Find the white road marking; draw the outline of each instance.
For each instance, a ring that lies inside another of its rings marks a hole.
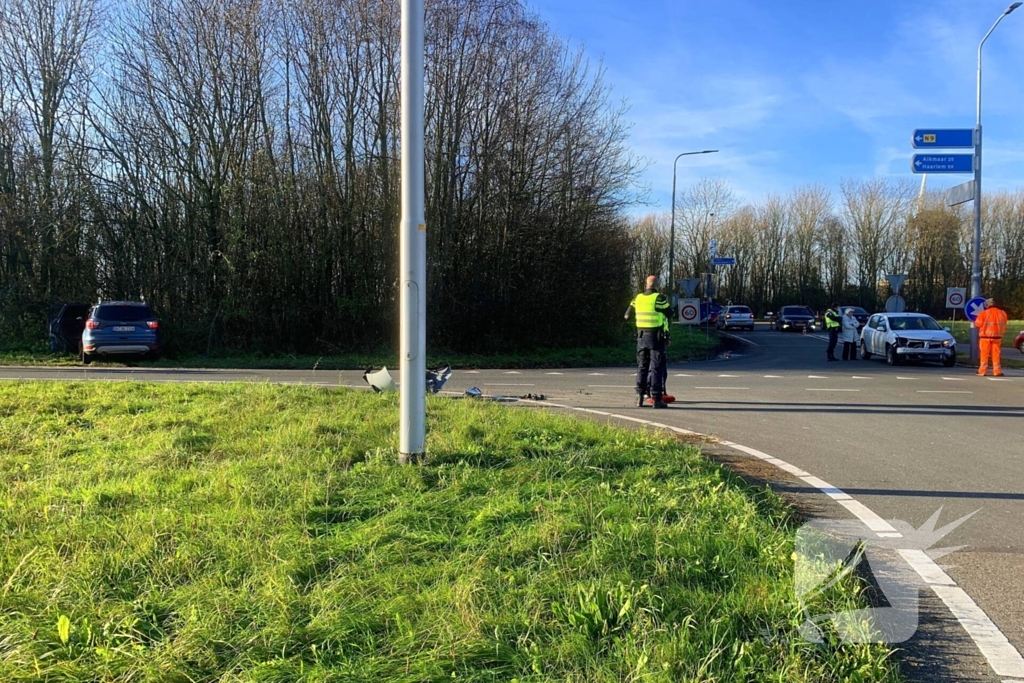
[[[915,393],[936,394],[973,394],[973,391],[959,391],[951,390],[947,391],[937,390],[919,390]]]
[[[599,373],[596,372],[592,373],[588,373],[588,376],[605,376],[605,373]]]
[[[871,377],[863,376],[852,376],[852,379],[859,380],[868,380],[872,379]]]
[[[941,378],[945,381],[964,381],[964,378],[944,377]]]
[[[729,374],[719,374],[718,377],[725,377],[730,378],[739,377],[739,375]]]
[[[724,387],[702,386],[698,386],[694,389],[703,390],[749,390],[749,387]]]
[[[924,550],[916,549],[902,549],[897,551],[925,581],[930,584],[934,584],[952,586],[956,585],[955,581],[944,572],[927,554]]]
[[[674,377],[691,377],[694,375],[686,374],[675,374]]]
[[[897,376],[898,381],[899,380],[905,380],[916,381],[920,378],[913,377]]]
[[[633,389],[637,388],[633,385],[605,385],[586,385],[590,388],[616,388]]]
[[[812,375],[808,375],[809,380],[810,379],[827,379],[827,377],[825,376]]]
[[[546,375],[562,375],[565,373],[559,372],[547,372]]]
[[[805,388],[806,391],[835,392],[860,392],[860,389],[831,388]]]
[[[517,371],[507,371],[503,374],[515,375],[519,375],[522,374],[521,372]]]
[[[948,607],[974,641],[998,676],[1024,677],[1024,659],[987,615],[963,589],[955,586],[941,585],[932,585],[932,588]]]
[[[465,371],[461,371],[465,374],[480,374],[480,372],[476,370],[469,370]]]
[[[997,675],[1024,679],[1024,659],[984,611],[929,558],[926,564],[916,552],[900,550],[900,554],[924,578],[952,612],[972,639]],[[899,537],[899,532],[890,524],[864,505],[846,494],[842,490],[814,477],[801,469],[767,454],[729,441],[721,441],[721,444],[773,464],[815,486],[826,495],[830,496],[880,536]],[[700,434],[668,425],[632,417],[561,404],[526,401],[535,404],[612,417],[693,436],[705,436]]]
[[[782,378],[782,376],[776,375],[764,375],[764,378]]]
[[[1004,382],[1008,382],[1012,381],[1011,379],[1002,377],[987,377],[988,381]]]

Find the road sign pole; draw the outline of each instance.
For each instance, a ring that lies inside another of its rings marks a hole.
[[[425,453],[425,413],[426,369],[425,347],[426,233],[424,203],[424,0],[402,0],[401,9],[401,202],[402,208],[400,246],[400,433],[399,462],[405,464],[421,461]]]
[[[975,157],[974,190],[975,194],[974,203],[974,232],[972,265],[971,294],[972,298],[981,296],[982,287],[981,280],[981,263],[980,259],[981,243],[981,231],[982,209],[981,205],[982,187],[982,129],[980,120],[981,84],[981,51],[979,47],[978,84],[978,121],[975,133],[976,137]],[[980,356],[979,349],[979,336],[978,329],[972,323],[971,330],[970,358],[972,363],[978,362]]]

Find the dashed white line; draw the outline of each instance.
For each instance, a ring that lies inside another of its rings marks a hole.
[[[703,390],[749,390],[749,387],[736,387],[728,386],[730,387],[712,386],[698,386],[694,389]]]
[[[734,378],[739,376],[740,375],[728,374],[719,374],[718,377],[729,378]]]
[[[857,380],[868,380],[873,379],[873,378],[865,376],[852,376],[852,379]]]
[[[964,378],[947,377],[943,377],[941,378],[945,381],[964,381]]]
[[[913,377],[897,376],[898,381],[899,380],[903,380],[916,381],[920,378]]]
[[[588,376],[605,376],[605,373],[602,373],[595,372],[591,373],[588,373]]]
[[[764,375],[764,378],[782,378],[782,376],[776,375]]]
[[[934,394],[973,394],[973,391],[959,390],[961,391],[953,390],[919,390],[915,393]]]
[[[518,375],[522,374],[521,372],[517,371],[507,371],[503,374],[514,375]]]
[[[480,372],[476,370],[466,370],[468,371],[463,371],[463,374],[480,374]]]
[[[691,377],[694,375],[686,374],[675,374],[674,377]]]
[[[859,392],[862,390],[858,389],[834,388],[805,388],[806,391],[833,392]]]
[[[559,372],[547,372],[546,375],[562,375],[565,373]]]
[[[808,375],[809,380],[810,379],[827,379],[827,377],[825,376],[812,375]]]

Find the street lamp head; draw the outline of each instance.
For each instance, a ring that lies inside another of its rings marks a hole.
[[[1015,10],[1019,8],[1024,2],[1018,1],[1009,6],[1009,8],[1005,11],[1004,16],[1011,14]]]
[[[720,150],[715,149],[717,150],[704,150],[700,153],[703,154],[716,153]],[[1018,7],[1021,3],[1017,3]]]

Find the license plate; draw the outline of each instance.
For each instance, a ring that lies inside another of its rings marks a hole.
[[[131,332],[135,331],[135,326],[114,326],[113,329],[114,332]]]

